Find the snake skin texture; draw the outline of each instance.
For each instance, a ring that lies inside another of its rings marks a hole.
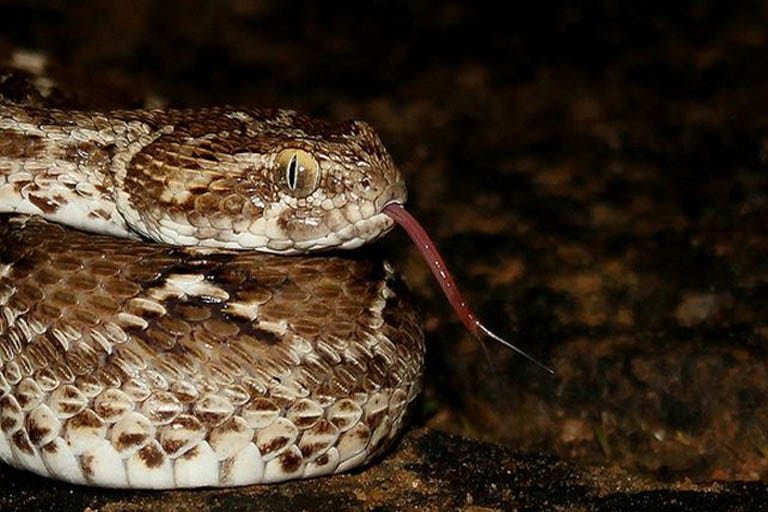
[[[0,103],[0,211],[32,214],[90,231],[122,237],[148,239],[175,245],[252,249],[283,254],[305,253],[330,248],[354,248],[377,238],[391,229],[394,222],[380,211],[386,203],[406,201],[406,189],[403,180],[375,132],[367,124],[355,121],[334,125],[287,110],[213,108],[192,110],[146,110],[91,112],[45,109]],[[305,158],[315,180],[304,193],[286,184],[286,163],[279,160],[286,152]]]
[[[315,476],[347,470],[374,458],[393,440],[402,425],[407,407],[420,390],[424,345],[418,319],[402,287],[388,267],[366,261],[333,257],[288,258],[252,253],[171,247],[87,234],[36,218],[2,215],[0,223],[0,362],[0,458],[17,467],[75,483],[114,487],[157,488],[240,485]]]
[[[77,484],[124,488],[168,488],[242,485],[311,477],[348,470],[375,458],[399,435],[408,406],[420,390],[424,360],[423,333],[405,288],[388,265],[339,255],[295,256],[333,248],[353,248],[384,235],[394,224],[381,208],[407,199],[403,180],[375,132],[361,121],[334,125],[285,110],[216,108],[192,110],[70,110],[58,101],[53,81],[39,75],[45,59],[33,54],[14,55],[16,71],[0,70],[0,459],[16,467]]]

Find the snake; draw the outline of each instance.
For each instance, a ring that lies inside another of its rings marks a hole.
[[[235,486],[313,477],[347,471],[373,461],[395,442],[423,383],[425,344],[419,316],[402,280],[388,263],[364,259],[340,249],[353,249],[378,239],[399,223],[412,236],[462,321],[473,334],[494,336],[469,310],[431,239],[404,207],[408,193],[402,176],[374,129],[360,120],[334,124],[289,110],[224,107],[95,111],[59,109],[0,98],[0,372],[0,459],[11,466],[75,484],[119,488],[150,489]]]

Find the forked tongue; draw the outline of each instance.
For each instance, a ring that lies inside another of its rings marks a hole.
[[[381,210],[399,224],[408,234],[413,241],[424,258],[441,287],[450,304],[468,331],[479,340],[484,334],[516,352],[549,373],[554,374],[554,370],[540,362],[527,353],[494,333],[479,321],[464,300],[434,243],[426,232],[414,217],[400,203],[390,203]]]

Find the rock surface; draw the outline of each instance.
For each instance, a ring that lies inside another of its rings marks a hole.
[[[217,490],[150,492],[123,492],[94,489],[51,482],[4,466],[0,470],[4,491],[0,501],[0,509],[10,512],[43,511],[88,511],[111,512],[129,510],[221,512],[238,511],[369,511],[459,510],[469,512],[524,510],[551,510],[570,511],[593,510],[759,510],[768,499],[768,486],[760,483],[694,485],[690,483],[663,485],[629,475],[621,470],[584,469],[551,455],[536,452],[522,453],[493,444],[474,441],[425,429],[410,431],[394,453],[377,464],[355,474],[281,484]]]

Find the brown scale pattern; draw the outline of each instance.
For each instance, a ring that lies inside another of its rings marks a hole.
[[[75,482],[118,487],[168,487],[245,484],[314,476],[349,469],[369,460],[390,443],[402,425],[406,409],[419,390],[423,364],[423,338],[417,318],[399,281],[379,263],[334,257],[287,258],[250,253],[173,248],[85,234],[35,218],[0,216],[0,370],[0,457],[11,464],[45,475]]]
[[[359,121],[331,124],[287,110],[218,108],[173,110],[114,110],[103,112],[41,108],[36,104],[0,103],[0,188],[6,198],[2,211],[35,214],[79,228],[131,238],[135,234],[174,245],[266,249],[282,253],[305,253],[346,243],[354,247],[379,236],[393,225],[390,219],[379,214],[380,206],[392,199],[405,201],[405,188],[398,170],[373,128]],[[281,151],[288,149],[310,153],[318,168],[317,186],[307,195],[295,195],[285,182],[285,169],[276,160]],[[71,204],[80,204],[78,212],[63,214]]]

